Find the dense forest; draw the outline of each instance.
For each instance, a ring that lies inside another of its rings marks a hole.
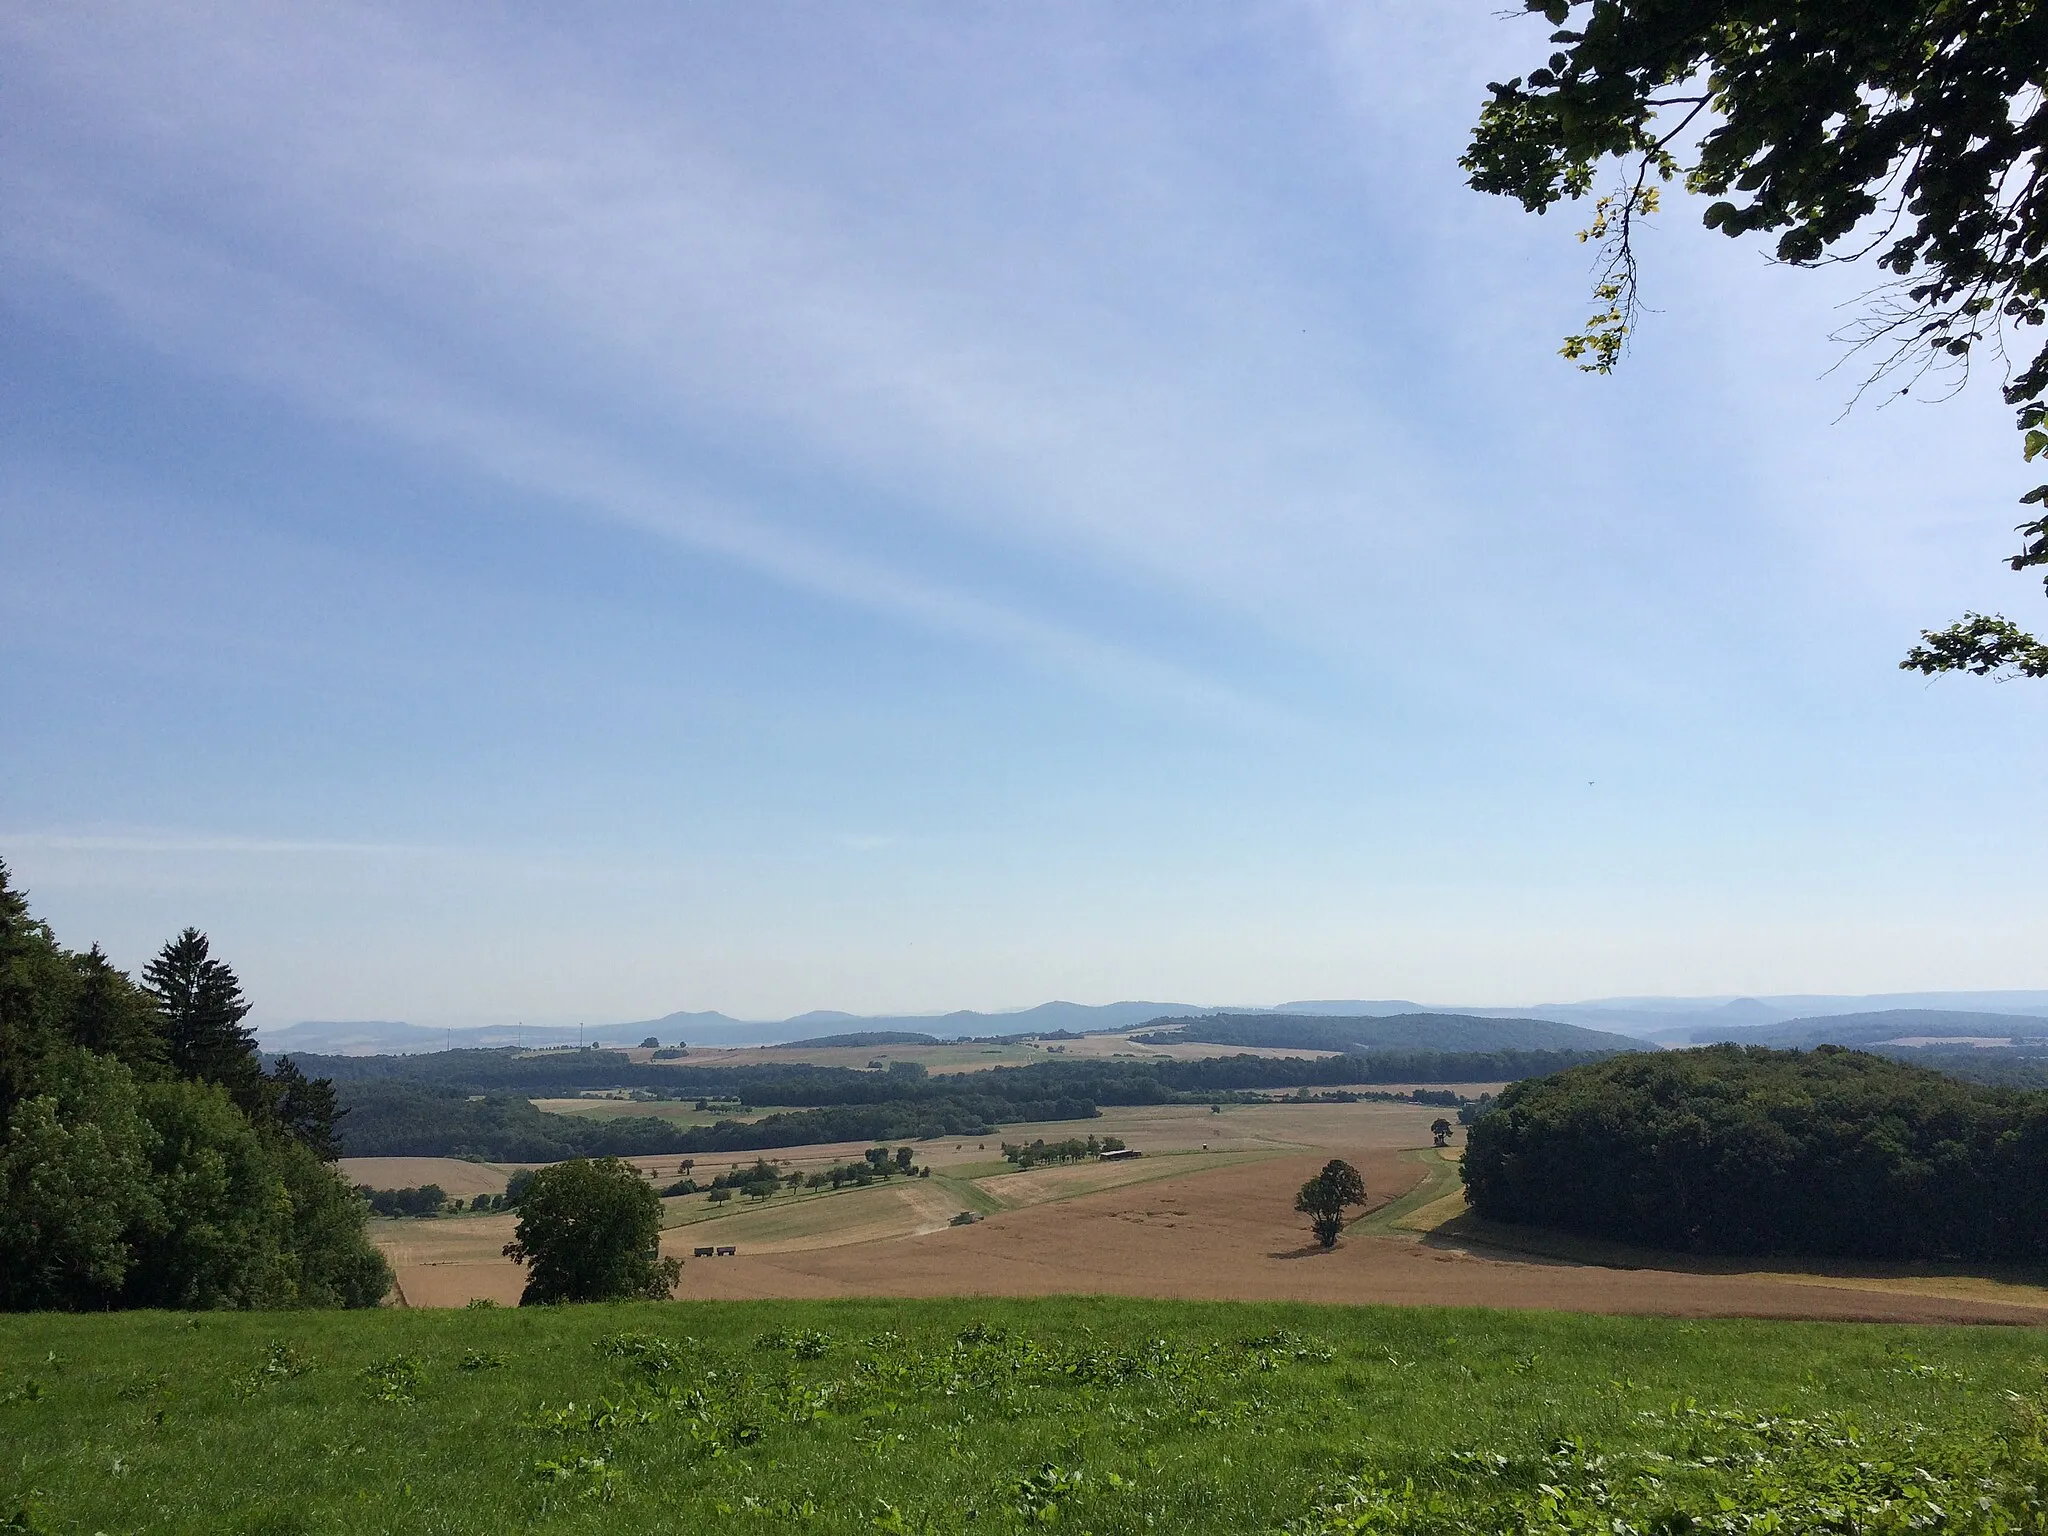
[[[206,936],[189,927],[165,946],[136,983],[98,949],[66,951],[30,910],[0,862],[0,1308],[374,1306],[388,1289],[391,1272],[364,1236],[365,1206],[334,1170],[337,1110],[332,1084],[308,1077],[287,1058],[264,1070],[243,1019],[250,1010],[232,969],[211,955]]]
[[[1580,1052],[1516,1051],[1477,1053],[1383,1052],[1354,1057],[1276,1058],[1241,1055],[1196,1061],[1052,1060],[964,1073],[930,1075],[905,1062],[886,1072],[792,1064],[732,1067],[637,1065],[623,1052],[587,1048],[526,1054],[511,1050],[467,1050],[406,1057],[303,1057],[300,1064],[337,1080],[345,1150],[351,1155],[459,1155],[520,1162],[572,1156],[744,1151],[866,1138],[894,1139],[990,1134],[995,1125],[1090,1118],[1099,1107],[1226,1100],[1250,1090],[1384,1083],[1498,1081],[1555,1071],[1592,1058]],[[527,1099],[621,1087],[667,1098],[726,1100],[788,1107],[761,1120],[684,1129],[654,1116],[593,1118],[542,1113]]]
[[[342,1131],[349,1156],[465,1156],[497,1161],[549,1161],[575,1156],[721,1153],[860,1140],[892,1141],[993,1134],[998,1123],[1084,1119],[1097,1114],[1094,1104],[1080,1099],[1014,1100],[962,1094],[937,1094],[778,1112],[754,1121],[726,1120],[707,1127],[683,1127],[653,1116],[605,1118],[543,1113],[524,1098],[502,1095],[473,1097],[456,1088],[388,1081],[354,1086],[347,1099],[350,1108]]]
[[[1626,1055],[1512,1086],[1472,1125],[1463,1167],[1471,1208],[1484,1217],[1698,1253],[1982,1260],[2048,1256],[2048,1095],[1971,1084],[1874,1054],[1825,1045],[1806,1052],[1724,1045],[1682,1051]]]

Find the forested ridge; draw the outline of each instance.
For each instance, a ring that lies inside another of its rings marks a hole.
[[[592,1049],[525,1054],[509,1050],[470,1050],[406,1057],[303,1057],[305,1067],[338,1079],[344,1148],[349,1155],[452,1155],[524,1162],[577,1155],[723,1152],[863,1139],[904,1140],[935,1136],[988,1135],[1000,1124],[1092,1118],[1100,1107],[1210,1101],[1254,1090],[1397,1082],[1497,1081],[1555,1071],[1590,1058],[1576,1051],[1511,1051],[1478,1053],[1376,1052],[1366,1057],[1280,1058],[1239,1055],[1195,1061],[1057,1060],[934,1076],[901,1062],[893,1072],[787,1063],[745,1067],[635,1064],[624,1052]],[[541,1112],[528,1098],[612,1089],[785,1107],[759,1120],[685,1128],[654,1116],[586,1117]]]
[[[212,956],[206,936],[189,927],[166,945],[135,982],[98,949],[67,951],[29,909],[0,862],[0,1308],[367,1306],[379,1302],[390,1284],[390,1269],[363,1235],[366,1208],[335,1170],[337,1108],[331,1084],[308,1076],[287,1058],[265,1071],[243,1019],[250,1009],[232,969]]]
[[[1551,1050],[1590,1052],[1638,1049],[1645,1043],[1631,1037],[1551,1020],[1418,1011],[1403,1014],[1348,1016],[1308,1014],[1218,1014],[1162,1019],[1134,1040],[1151,1043],[1204,1043],[1284,1049],[1326,1050],[1352,1054],[1382,1052],[1477,1052]]]
[[[1808,1052],[1722,1045],[1681,1051],[1625,1055],[1512,1086],[1472,1125],[1462,1169],[1471,1206],[1482,1217],[1697,1253],[1973,1260],[2048,1256],[2048,1094],[1971,1084],[1874,1054],[1825,1045]]]
[[[343,1131],[347,1153],[353,1156],[465,1156],[497,1161],[548,1161],[575,1156],[718,1153],[859,1140],[890,1141],[993,1134],[998,1123],[1085,1119],[1098,1113],[1093,1103],[1078,1099],[1012,1100],[955,1094],[832,1105],[774,1113],[755,1120],[726,1119],[710,1126],[684,1127],[654,1116],[593,1117],[544,1113],[525,1098],[505,1095],[470,1096],[453,1088],[390,1082],[356,1086],[347,1099],[351,1109]]]

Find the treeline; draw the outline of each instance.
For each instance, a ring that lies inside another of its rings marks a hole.
[[[250,1009],[232,969],[212,957],[206,936],[188,927],[145,967],[140,984],[112,965],[98,947],[67,951],[28,907],[0,862],[0,1309],[55,1309],[367,1306],[379,1302],[391,1283],[389,1267],[364,1236],[365,1206],[334,1170],[337,1109],[331,1083],[308,1077],[286,1058],[265,1072],[243,1020]]]
[[[991,1134],[999,1124],[1094,1118],[1099,1107],[1226,1101],[1254,1090],[1382,1083],[1493,1081],[1550,1073],[1589,1059],[1586,1053],[1564,1051],[1398,1052],[1316,1059],[1235,1056],[1196,1061],[1068,1060],[930,1076],[916,1070],[878,1072],[800,1064],[676,1069],[637,1067],[619,1052],[586,1050],[525,1057],[502,1051],[463,1051],[413,1057],[302,1059],[340,1079],[344,1145],[349,1155],[451,1155],[515,1161],[551,1161],[567,1157],[741,1151],[862,1139],[891,1140]],[[583,1089],[653,1089],[673,1099],[794,1106],[759,1120],[685,1129],[657,1117],[590,1118],[541,1112],[524,1094],[567,1094]]]
[[[1698,1253],[1985,1260],[2048,1256],[2048,1094],[1973,1085],[1877,1055],[1827,1045],[1805,1052],[1725,1045],[1684,1051],[1625,1055],[1539,1080],[1513,1083],[1471,1127],[1462,1170],[1473,1210],[1484,1217]]]
[[[1947,1046],[1909,1047],[1888,1045],[1875,1048],[1878,1054],[1940,1072],[1963,1081],[2024,1089],[2048,1089],[2048,1051],[2037,1047],[1991,1047]]]
[[[912,1063],[894,1063],[888,1072],[798,1064],[705,1067],[635,1064],[622,1052],[591,1049],[524,1055],[512,1050],[466,1050],[411,1056],[301,1056],[302,1067],[336,1081],[346,1102],[360,1102],[373,1084],[411,1083],[485,1095],[566,1096],[587,1089],[634,1089],[681,1101],[699,1099],[810,1107],[969,1095],[1013,1100],[1086,1099],[1097,1104],[1171,1103],[1180,1095],[1264,1089],[1358,1084],[1502,1081],[1554,1072],[1607,1054],[1572,1050],[1505,1049],[1482,1051],[1383,1050],[1320,1058],[1268,1057],[1240,1054],[1188,1061],[1084,1058],[1051,1060],[965,1072],[925,1075]]]
[[[856,1140],[892,1141],[993,1134],[998,1123],[1086,1119],[1098,1113],[1092,1103],[1079,1099],[1010,1100],[980,1095],[955,1094],[784,1111],[753,1121],[723,1121],[708,1127],[682,1127],[655,1117],[589,1118],[540,1112],[527,1099],[493,1094],[474,1099],[458,1089],[388,1082],[350,1085],[343,1093],[350,1113],[341,1130],[347,1151],[352,1156],[456,1156],[498,1161],[553,1161],[575,1156],[638,1156],[731,1152]]]

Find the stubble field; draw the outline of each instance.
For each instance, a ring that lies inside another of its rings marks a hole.
[[[699,1299],[1103,1295],[1161,1298],[1451,1305],[1606,1313],[2048,1324],[2048,1292],[2033,1275],[1962,1275],[1909,1267],[1724,1263],[1566,1243],[1511,1229],[1488,1229],[1463,1214],[1454,1171],[1431,1151],[1428,1126],[1439,1112],[1424,1107],[1365,1103],[1237,1107],[1161,1106],[1112,1111],[1093,1121],[1007,1129],[1004,1137],[1120,1134],[1147,1154],[1130,1162],[1002,1171],[997,1138],[919,1144],[933,1177],[714,1207],[702,1195],[667,1201],[664,1251],[686,1259],[680,1296]],[[375,1223],[375,1235],[393,1261],[406,1304],[455,1308],[477,1297],[515,1303],[524,1273],[500,1255],[517,1218],[502,1215]],[[1329,1156],[1344,1156],[1362,1169],[1372,1202],[1333,1253],[1311,1248],[1292,1193]],[[780,1153],[797,1172],[859,1158],[864,1143]],[[677,1176],[677,1159],[635,1159],[662,1182]],[[697,1159],[700,1180],[739,1159]],[[730,1246],[737,1256],[696,1259],[696,1246]],[[973,1225],[949,1225],[962,1210],[983,1217]]]

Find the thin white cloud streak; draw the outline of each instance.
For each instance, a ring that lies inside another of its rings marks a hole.
[[[322,366],[299,363],[298,392],[419,439],[440,431],[559,494],[561,479],[613,479],[608,507],[796,581],[1079,666],[1156,673],[1100,639],[914,578],[899,563],[828,550],[755,507],[650,508],[669,480],[628,449],[603,473],[575,464],[569,422],[594,410],[775,438],[883,495],[906,533],[923,522],[1160,582],[1329,644],[1333,610],[1354,623],[1362,594],[1397,604],[1423,546],[1441,543],[1452,516],[1421,532],[1417,471],[1357,395],[1355,338],[1333,365],[1322,343],[1295,340],[1322,299],[1293,292],[1244,230],[1258,223],[1127,91],[1089,97],[1094,130],[1145,144],[1150,204],[1094,238],[1114,254],[1069,271],[1075,243],[1047,237],[964,278],[947,269],[944,246],[976,233],[941,227],[920,265],[816,188],[798,188],[701,142],[698,125],[625,112],[571,74],[540,95],[469,57],[458,72],[398,22],[361,12],[255,42],[271,12],[232,12],[212,34],[181,25],[151,35],[132,19],[103,30],[110,60],[149,50],[152,67],[74,76],[132,176],[212,174],[273,264],[309,259],[325,292],[350,293],[419,322],[409,344],[382,343],[416,377],[402,384],[362,356],[344,364],[321,331],[359,335],[361,305],[312,318],[262,292],[289,280],[201,247],[178,251],[170,219],[103,205],[21,147],[9,152],[27,240],[103,290],[129,288],[131,310],[185,308],[181,347],[235,367],[267,343],[290,368],[303,340]],[[569,377],[584,391],[544,430],[513,405],[542,373]],[[502,377],[496,401],[426,360],[454,356]],[[1184,694],[1218,691],[1166,669],[1149,685]],[[232,339],[203,327],[240,307],[253,311]],[[85,222],[63,249],[47,239],[50,218]],[[46,53],[78,45],[46,28]],[[839,524],[840,540],[885,530]]]
[[[159,832],[127,833],[78,833],[43,831],[0,832],[0,854],[10,849],[101,854],[166,855],[243,855],[259,857],[327,856],[370,857],[434,855],[446,850],[416,844],[260,837],[226,834]]]
[[[1249,727],[1279,724],[1277,711],[1187,670],[963,590],[944,587],[772,522],[732,498],[666,479],[587,438],[474,397],[462,383],[412,367],[330,306],[267,273],[235,270],[206,252],[184,247],[104,206],[63,200],[52,190],[15,182],[10,200],[35,207],[31,236],[0,236],[0,250],[29,258],[92,292],[156,345],[180,357],[205,356],[214,367],[280,390],[321,415],[370,426],[398,440],[454,456],[510,488],[559,501],[681,545],[721,555],[796,588],[985,644],[1114,690],[1166,700],[1214,719]]]

